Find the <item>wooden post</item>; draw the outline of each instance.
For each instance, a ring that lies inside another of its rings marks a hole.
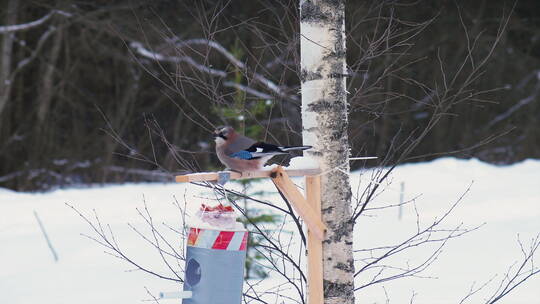
[[[322,240],[317,237],[312,230],[308,229],[308,291],[308,304],[324,304],[323,283]],[[321,197],[320,176],[305,176],[305,190],[307,202],[317,214],[319,220],[322,220],[321,211]]]

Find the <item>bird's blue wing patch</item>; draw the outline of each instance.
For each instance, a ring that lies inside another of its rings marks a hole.
[[[230,155],[231,157],[236,158],[248,160],[254,158],[250,152],[248,151],[243,150],[238,152],[237,152]]]

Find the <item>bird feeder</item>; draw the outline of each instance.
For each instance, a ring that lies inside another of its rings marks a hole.
[[[242,299],[242,291],[248,234],[247,230],[219,230],[203,228],[190,227],[186,253],[186,266],[184,284],[184,293],[190,292],[192,297],[183,299],[182,304],[240,304]]]
[[[281,165],[270,170],[249,171],[240,173],[231,171],[195,173],[175,177],[177,182],[190,182],[217,181],[223,179],[224,174],[229,179],[266,178],[270,177],[283,198],[289,202],[304,221],[308,228],[308,304],[323,304],[322,242],[326,228],[321,219],[320,169],[284,169]],[[198,247],[199,241],[191,242],[197,246],[188,246],[186,277],[184,290],[192,287],[193,297],[189,299],[183,299],[184,304],[208,304],[227,303],[235,304],[241,302],[241,292],[234,294],[238,297],[227,301],[220,301],[221,297],[227,297],[231,290],[219,287],[218,277],[226,276],[229,271],[235,271],[234,277],[238,278],[236,271],[241,270],[243,275],[243,266],[233,270],[227,263],[233,263],[240,266],[240,256],[245,256],[245,251],[240,250],[241,246],[235,251],[207,248],[212,242],[212,238],[217,239],[221,232],[202,230],[195,230],[190,230],[190,240],[192,235],[198,240],[202,231],[201,244],[207,247]],[[302,194],[288,176],[304,176],[306,185],[305,189],[306,195]],[[208,282],[216,282],[203,290],[201,283],[210,269],[206,268],[207,264],[214,267],[210,277]],[[204,292],[209,294],[200,296],[199,300],[194,300],[199,292]],[[190,256],[199,258],[193,261],[190,268]],[[230,282],[236,288],[242,284]],[[242,232],[246,235],[247,240],[247,232]],[[206,300],[211,298],[216,300]]]

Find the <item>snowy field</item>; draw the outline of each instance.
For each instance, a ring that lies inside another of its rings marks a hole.
[[[92,216],[94,209],[104,225],[108,224],[114,232],[120,247],[147,267],[159,271],[165,271],[158,255],[146,245],[127,223],[143,231],[146,227],[136,208],[143,211],[145,202],[155,222],[179,228],[183,217],[173,203],[175,199],[183,205],[185,197],[192,208],[202,202],[197,193],[201,189],[180,184],[128,184],[121,186],[64,189],[42,194],[17,193],[0,188],[0,303],[19,304],[39,303],[43,304],[92,303],[109,304],[140,303],[151,298],[147,292],[174,291],[179,287],[172,282],[164,281],[132,269],[129,265],[103,252],[103,248],[80,234],[92,234],[90,226],[65,203],[70,204],[85,215]],[[540,232],[540,161],[528,160],[511,166],[497,167],[474,160],[460,160],[445,158],[427,163],[405,165],[396,169],[386,190],[375,199],[373,207],[399,203],[402,181],[405,201],[415,198],[415,204],[406,204],[402,210],[402,217],[398,220],[398,208],[372,211],[361,217],[355,231],[355,249],[381,245],[407,236],[415,229],[417,220],[416,209],[424,226],[443,214],[470,186],[470,190],[448,219],[446,227],[454,227],[462,223],[468,228],[484,224],[480,229],[448,243],[439,258],[422,274],[433,278],[408,278],[370,287],[357,294],[357,303],[388,303],[407,303],[414,294],[414,303],[458,303],[475,281],[478,287],[492,278],[492,283],[472,298],[469,303],[480,303],[497,285],[511,265],[520,259],[521,252],[517,242],[518,234],[525,246]],[[521,304],[540,303],[540,275],[516,289],[500,303]],[[357,193],[357,185],[361,180],[361,188],[369,180],[370,172],[353,172],[353,193]],[[55,262],[41,231],[35,213],[40,218],[59,259]],[[271,182],[256,183],[258,188],[274,191]],[[404,257],[406,263],[415,259],[414,255]],[[179,301],[169,300],[162,303],[176,303]],[[271,201],[280,201],[274,195]]]

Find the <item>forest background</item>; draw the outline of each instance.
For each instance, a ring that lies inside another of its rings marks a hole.
[[[45,190],[64,185],[134,181],[163,181],[180,172],[221,168],[213,151],[211,131],[217,125],[232,125],[249,136],[285,145],[299,144],[301,140],[298,1],[166,1],[83,1],[79,0],[37,1],[4,0],[0,2],[0,186],[18,190]],[[500,39],[481,75],[471,83],[471,92],[482,92],[481,96],[467,96],[467,101],[453,107],[404,162],[424,161],[449,154],[463,159],[474,157],[490,163],[509,164],[540,155],[540,1],[530,0],[514,1],[347,1],[346,13],[350,138],[352,156],[372,155],[383,156],[389,164],[397,137],[425,127],[433,111],[437,87],[427,87],[435,75],[454,75],[462,68],[463,57],[486,56],[496,39]],[[406,33],[410,26],[412,32],[404,41],[395,36],[384,43],[400,42],[399,57],[389,51],[380,57],[367,48],[380,33]],[[503,34],[498,36],[505,17],[509,17]]]

